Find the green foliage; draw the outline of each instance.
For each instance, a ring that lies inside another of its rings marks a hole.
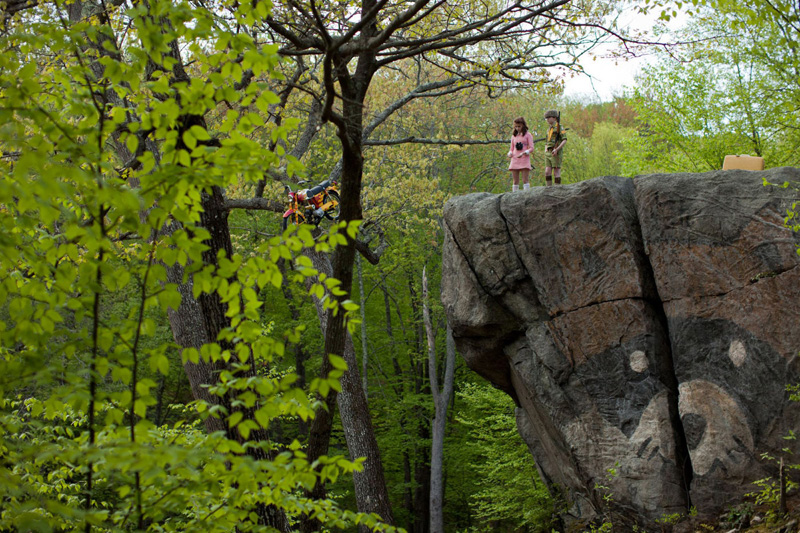
[[[798,209],[800,205],[800,201],[795,201],[788,207],[783,224],[795,232],[800,232],[800,216],[798,213]],[[796,184],[785,182],[781,184],[771,184],[765,179],[763,184],[764,186],[773,185],[784,188],[788,188],[792,187],[796,192],[800,193],[800,187]],[[790,399],[797,402],[800,397],[798,394],[798,386],[787,385],[787,391],[791,394]],[[797,253],[800,254],[800,245],[797,248]]]
[[[594,488],[600,495],[607,512],[614,501],[614,495],[611,489],[612,482],[618,475],[619,462],[617,462],[614,467],[607,469],[604,481],[595,483]]]
[[[457,444],[461,449],[460,454],[451,449],[453,461],[465,461],[470,467],[475,490],[470,497],[471,511],[479,525],[474,531],[513,531],[522,528],[531,532],[550,532],[554,506],[546,487],[538,478],[538,474],[527,447],[521,440],[516,428],[513,401],[503,393],[486,384],[467,383],[456,393],[463,406],[456,420],[467,429],[466,440]]]
[[[723,84],[717,69],[706,63],[694,62],[690,65],[666,60],[656,66],[646,68],[634,92],[633,100],[642,134],[629,140],[624,169],[627,174],[662,172],[698,172],[721,169],[725,154],[762,152],[759,144],[755,146],[747,136],[741,134],[741,127],[731,124],[730,112],[734,104],[729,97],[730,88]]]
[[[104,530],[128,530],[145,524],[155,531],[231,531],[237,527],[253,529],[257,520],[251,514],[257,502],[267,502],[294,513],[313,508],[332,525],[363,519],[351,513],[342,513],[329,502],[311,502],[294,493],[291,487],[311,485],[316,481],[302,452],[295,447],[279,454],[271,461],[259,461],[244,453],[239,444],[218,433],[207,435],[198,422],[157,428],[142,422],[135,443],[130,441],[128,428],[107,425],[98,433],[94,448],[88,451],[85,439],[88,418],[63,405],[49,407],[35,399],[3,402],[2,428],[16,433],[17,437],[6,442],[5,458],[13,467],[2,470],[4,485],[4,509],[0,517],[1,527],[38,531],[72,529],[86,521]],[[338,472],[349,472],[356,466],[340,457],[322,460],[324,477],[334,479]],[[88,454],[95,473],[92,510],[83,511],[86,486],[85,460]],[[98,414],[109,415],[108,407]]]
[[[333,303],[340,292],[334,279],[304,284],[318,274],[303,254],[306,249],[329,250],[356,227],[336,227],[317,241],[305,227],[277,237],[275,214],[230,212],[233,252],[210,253],[209,198],[222,188],[229,198],[249,194],[270,167],[285,166],[287,174],[326,175],[340,156],[339,142],[329,126],[322,126],[303,167],[284,151],[300,133],[292,130],[307,109],[307,97],[286,107],[282,122],[273,120],[279,97],[267,87],[284,72],[275,46],[262,46],[241,26],[264,20],[270,3],[223,3],[230,18],[187,2],[154,1],[132,7],[72,3],[83,11],[71,17],[69,5],[43,4],[2,29],[0,63],[0,337],[0,528],[38,531],[76,529],[182,531],[262,530],[264,510],[281,509],[292,520],[311,512],[330,530],[376,519],[342,511],[334,502],[307,500],[304,490],[323,480],[340,507],[353,500],[348,474],[360,466],[337,455],[309,465],[302,448],[303,434],[289,425],[312,418],[319,396],[337,388],[344,362],[335,358],[331,375],[314,378],[303,392],[290,351],[323,356],[321,334],[311,298]],[[420,325],[418,273],[428,263],[432,287],[438,284],[441,206],[448,194],[509,189],[505,144],[471,147],[372,147],[365,153],[364,235],[377,226],[392,245],[377,268],[365,267],[370,404],[395,505],[424,498],[431,410]],[[663,168],[657,156],[672,151],[678,168],[711,168],[722,150],[750,151],[718,133],[734,122],[713,99],[721,88],[709,85],[721,56],[702,60],[697,73],[666,70],[691,106],[705,110],[682,135],[710,164],[684,158],[671,139],[650,138],[663,115],[685,108],[639,108],[648,126],[633,132],[630,107],[558,102],[541,88],[490,99],[477,90],[438,99],[422,98],[389,119],[378,138],[506,139],[512,116],[525,115],[537,138],[543,136],[541,110],[562,108],[570,132],[563,175],[567,184],[605,174],[636,174]],[[448,523],[459,529],[548,531],[554,506],[517,434],[510,399],[485,384],[475,385],[461,366],[461,392],[454,403],[446,446]],[[226,322],[215,339],[193,349],[176,346],[166,324],[187,298],[222,300]],[[162,409],[162,388],[188,387],[182,365],[213,365],[220,380],[207,389],[215,401]],[[376,75],[366,110],[373,118],[414,88],[420,71],[386,70]],[[346,453],[339,425],[333,431],[331,453]],[[290,287],[300,311],[292,318],[284,300]],[[412,503],[395,514],[403,522],[416,519]],[[202,421],[222,420],[222,429],[208,435]],[[313,357],[304,371],[316,377],[321,357]],[[775,117],[787,112],[787,106],[757,112]],[[783,136],[774,148],[776,154],[789,145]],[[177,62],[175,48],[185,52],[187,61]],[[541,164],[532,179],[542,182]]]
[[[722,515],[722,520],[730,524],[739,524],[753,515],[754,509],[752,502],[744,502],[734,506],[730,506],[724,515]]]
[[[756,492],[747,493],[747,496],[753,498],[755,505],[771,504],[774,507],[779,501],[780,488],[778,482],[771,478],[764,478],[753,482],[760,490]]]
[[[676,524],[688,516],[693,517],[697,516],[697,509],[693,506],[688,513],[664,513],[661,517],[656,519],[656,523],[665,526],[671,526]]]
[[[786,390],[790,395],[789,397],[790,401],[796,402],[800,401],[800,384],[790,384],[786,386]]]
[[[276,332],[262,322],[260,293],[267,287],[280,287],[286,280],[277,263],[287,261],[293,281],[318,275],[302,252],[308,249],[327,251],[358,229],[341,223],[317,241],[306,226],[266,240],[248,257],[229,252],[207,253],[221,236],[210,234],[207,224],[217,190],[241,181],[255,182],[279,157],[248,136],[265,121],[248,106],[264,110],[278,100],[263,82],[276,73],[277,47],[256,47],[248,34],[228,30],[211,10],[180,2],[153,1],[129,8],[83,4],[82,14],[55,4],[42,4],[9,25],[0,37],[0,215],[0,392],[0,529],[25,531],[98,530],[209,531],[264,531],[275,513],[284,513],[291,522],[310,514],[330,529],[362,523],[383,531],[377,517],[342,511],[331,500],[312,500],[304,495],[318,482],[331,481],[360,468],[359,462],[331,456],[310,464],[297,440],[278,450],[264,435],[283,417],[311,418],[329,389],[338,390],[344,362],[333,359],[333,372],[312,382],[307,392],[295,387],[296,375],[268,370],[297,338],[296,331]],[[196,402],[168,427],[151,422],[158,379],[177,370],[171,363],[179,354],[186,367],[213,367],[216,381],[206,389],[215,402]],[[224,311],[217,334],[199,347],[180,347],[164,336],[155,319],[179,312],[191,297]],[[235,20],[245,24],[268,15],[266,3],[231,6]],[[341,295],[337,280],[319,278],[308,291],[316,296]],[[224,103],[230,108],[216,130],[207,129],[203,118]],[[187,77],[174,51],[186,44],[197,79]],[[221,430],[208,434],[200,430],[201,419],[223,421]],[[248,70],[258,79],[240,91],[233,90]],[[272,139],[286,138],[287,125],[270,129]]]
[[[613,523],[609,522],[603,522],[600,526],[591,525],[588,531],[592,533],[609,533],[613,531]]]
[[[572,183],[600,176],[623,175],[624,171],[618,154],[622,151],[626,143],[636,136],[635,129],[624,127],[612,122],[602,122],[593,125],[591,136],[587,138],[580,137],[576,134],[570,134],[568,143],[569,158],[565,158],[564,167],[564,183]]]
[[[730,0],[694,0],[690,3],[679,0],[647,0],[647,4],[665,8],[662,12],[662,18],[667,18],[670,10],[675,14],[678,8],[694,18],[709,16],[724,22],[726,33],[738,41],[741,52],[756,59],[758,63],[766,68],[769,74],[783,89],[778,99],[783,101],[792,100],[796,103],[800,94],[796,73],[800,60],[796,54],[798,31],[797,22],[800,15],[800,6],[790,0],[758,0],[745,4]],[[779,118],[790,124],[791,118],[796,118],[798,110],[796,106],[789,105],[782,108],[792,115]]]
[[[695,172],[720,169],[725,154],[750,154],[764,157],[767,167],[786,165],[796,161],[800,143],[795,126],[800,95],[795,76],[786,76],[798,66],[795,54],[784,54],[776,44],[790,36],[796,41],[797,33],[782,10],[797,12],[797,5],[791,7],[788,2],[756,2],[757,7],[724,0],[711,0],[691,3],[650,1],[671,9],[672,4],[691,10],[693,15],[688,28],[674,39],[689,43],[663,54],[657,64],[645,68],[631,96],[639,124],[640,136],[631,139],[627,147],[624,167],[627,174],[688,171]]]
[[[782,490],[781,483],[784,481],[780,478],[768,477],[753,481],[758,490],[745,494],[747,498],[751,499],[754,505],[767,507],[766,515],[769,521],[778,518]],[[781,457],[777,457],[766,452],[761,454],[761,459],[773,464],[776,469],[800,470],[800,464],[785,462],[786,458],[794,454],[788,446],[781,450]],[[795,402],[800,401],[799,391],[800,385],[796,384],[790,384],[786,386],[786,391],[789,395],[789,400]],[[783,489],[784,494],[797,489],[800,485],[787,477]],[[783,437],[787,442],[796,441],[797,437],[792,429]],[[751,510],[751,505],[747,503],[742,507],[746,510]],[[738,511],[734,507],[728,514]]]

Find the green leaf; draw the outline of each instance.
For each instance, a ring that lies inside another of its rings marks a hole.
[[[116,124],[122,124],[126,119],[126,110],[121,107],[116,107],[112,109],[111,114],[112,121]]]
[[[329,354],[329,359],[333,368],[345,371],[347,370],[348,366],[345,360],[341,357],[334,354]]]
[[[156,363],[157,369],[161,374],[166,375],[169,373],[169,360],[164,354],[159,354],[156,359]]]
[[[184,348],[181,353],[182,355],[182,361],[184,365],[187,361],[196,364],[199,362],[200,354],[195,348],[190,347],[188,348]]]
[[[147,408],[147,404],[141,399],[137,399],[134,403],[134,413],[138,416],[142,418],[146,417]]]
[[[211,137],[207,131],[207,130],[202,127],[198,125],[194,125],[188,130],[194,138],[201,141],[207,141],[211,139]]]
[[[240,411],[236,411],[229,417],[228,422],[228,427],[234,427],[242,421],[244,414]]]
[[[139,144],[139,140],[137,136],[133,134],[128,134],[126,137],[125,142],[127,149],[133,154],[135,154],[138,148]]]
[[[193,150],[197,145],[197,139],[190,130],[183,131],[182,138],[184,143],[189,149]],[[185,166],[189,166],[189,164],[184,163],[180,155],[179,156],[179,161]]]

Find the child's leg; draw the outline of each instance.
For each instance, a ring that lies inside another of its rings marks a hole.
[[[552,184],[552,171],[553,171],[552,167],[548,166],[545,169],[545,174],[546,186],[551,186]]]
[[[521,172],[520,170],[523,183],[523,189],[528,189],[530,186],[529,180],[529,176],[530,170],[528,169],[522,169]]]
[[[555,180],[555,184],[561,184],[561,168],[556,166],[553,170]]]
[[[519,188],[519,170],[511,170],[512,177],[513,183],[512,187],[512,191],[517,191]]]

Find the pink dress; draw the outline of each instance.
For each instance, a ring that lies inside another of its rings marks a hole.
[[[509,166],[509,170],[531,169],[530,154],[533,151],[534,140],[529,130],[525,135],[514,135],[511,140],[509,153],[511,157]],[[522,150],[517,150],[516,143],[522,143]],[[522,157],[516,157],[526,151],[530,152],[527,154],[523,154]]]

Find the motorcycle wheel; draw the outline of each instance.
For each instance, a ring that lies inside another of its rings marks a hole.
[[[329,219],[329,220],[338,221],[340,216],[340,198],[339,193],[333,190],[327,191],[327,194],[332,200],[336,202],[336,206],[327,212],[325,213],[325,217]]]
[[[288,227],[289,221],[296,225],[300,225],[306,222],[305,216],[300,212],[296,212],[282,219],[282,230],[285,231]]]

